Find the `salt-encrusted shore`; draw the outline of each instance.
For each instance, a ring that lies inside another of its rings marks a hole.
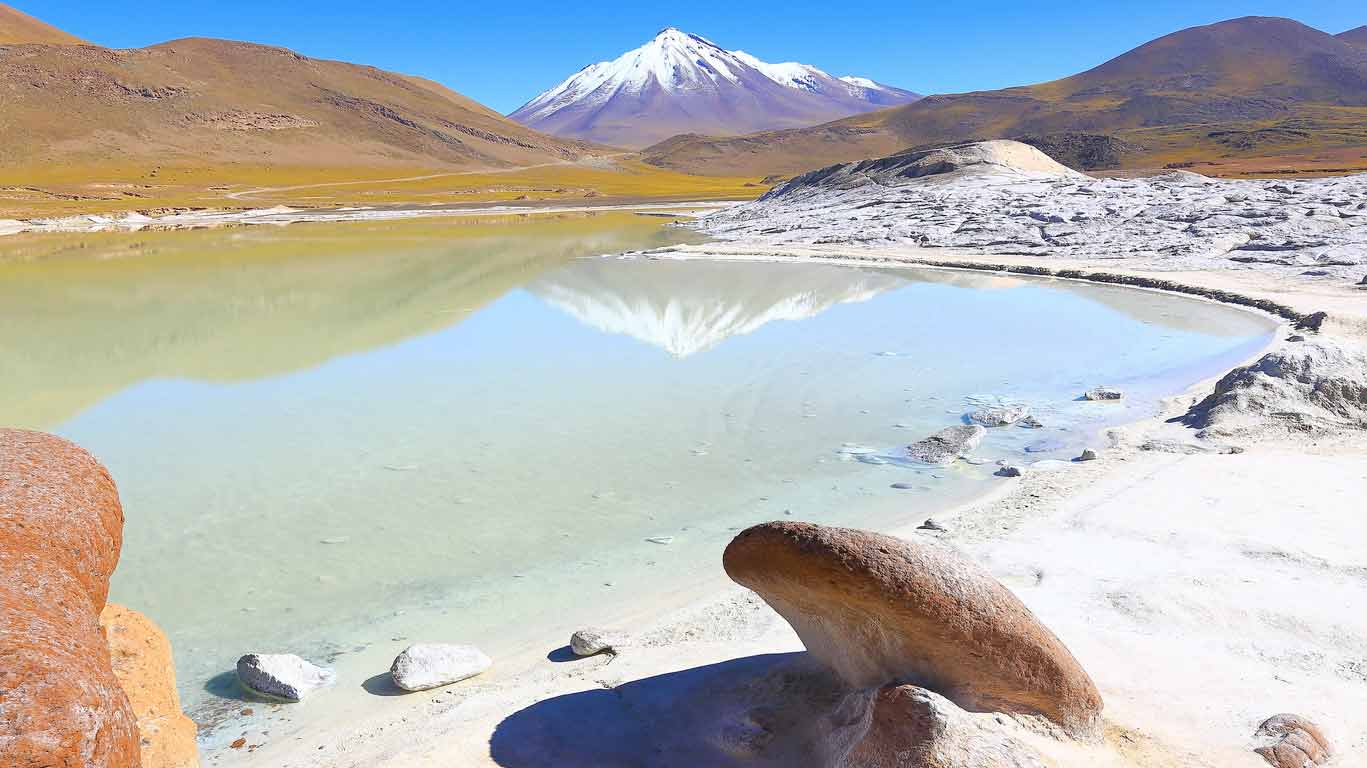
[[[1260,252],[1269,259],[1229,259],[1232,248],[1200,247],[1211,231],[1134,220],[1123,243],[1089,251],[1084,244],[1124,227],[1092,224],[1075,248],[994,246],[996,236],[955,249],[929,248],[915,238],[857,240],[851,211],[878,209],[814,203],[778,233],[782,195],[706,218],[701,229],[734,241],[647,254],[653,258],[821,259],[838,262],[971,268],[1138,285],[1246,305],[1287,320],[1267,364],[1215,381],[1200,382],[1147,420],[1097,436],[1098,459],[1003,480],[993,496],[936,517],[937,527],[890,531],[906,539],[935,537],[984,564],[1065,642],[1098,685],[1105,703],[1102,740],[1082,746],[1026,734],[1058,766],[1262,766],[1253,735],[1260,722],[1277,712],[1295,712],[1317,722],[1334,742],[1344,766],[1367,754],[1367,615],[1354,607],[1367,604],[1367,543],[1361,536],[1360,500],[1367,496],[1367,428],[1358,360],[1367,341],[1367,293],[1355,285],[1367,256],[1359,247],[1356,221],[1332,232],[1335,242]],[[294,741],[267,741],[252,757],[225,755],[217,764],[368,766],[581,766],[672,765],[680,745],[717,735],[687,732],[668,714],[725,702],[691,700],[689,690],[710,675],[743,675],[758,655],[801,650],[793,630],[756,597],[721,580],[720,553],[688,607],[675,595],[632,617],[606,606],[600,623],[629,628],[635,641],[619,653],[578,660],[502,659],[487,682],[453,687],[370,722],[329,724]],[[975,208],[990,219],[1017,199],[981,178],[967,181],[951,209]],[[1003,171],[1031,188],[1094,184],[1067,173],[1048,181],[1036,166]],[[1121,199],[1170,188],[1161,180],[1151,188],[1117,185]],[[1269,212],[1286,225],[1275,237],[1302,238],[1301,225]],[[896,210],[911,218],[921,204],[902,198]],[[1340,181],[1352,196],[1365,179]],[[545,653],[566,641],[547,637]],[[1182,176],[1180,186],[1208,184]]]

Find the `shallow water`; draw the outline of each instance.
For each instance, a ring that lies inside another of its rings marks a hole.
[[[648,218],[617,214],[532,221],[439,222],[23,239],[0,244],[0,422],[55,431],[86,446],[111,468],[128,514],[123,554],[111,596],[157,619],[173,640],[184,703],[200,721],[219,721],[238,706],[228,670],[244,651],[293,652],[341,666],[344,688],[357,691],[365,672],[346,660],[389,658],[409,641],[472,642],[494,653],[546,631],[614,615],[719,570],[721,549],[740,526],[781,517],[882,527],[918,519],[1003,481],[990,475],[998,458],[1020,463],[1074,456],[1101,427],[1151,414],[1157,399],[1239,362],[1266,342],[1273,323],[1221,305],[1119,288],[935,270],[880,270],[829,265],[597,258],[692,237]],[[1029,403],[1045,429],[994,429],[977,455],[987,463],[928,469],[902,460],[899,447],[960,419],[975,403]],[[1130,394],[1122,405],[1078,402],[1079,393],[1097,384],[1118,385]]]

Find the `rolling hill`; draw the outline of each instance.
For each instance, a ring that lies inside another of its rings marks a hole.
[[[643,151],[647,163],[696,173],[718,168],[759,175],[796,173],[839,162],[887,155],[912,147],[980,139],[1030,137],[1038,147],[1068,136],[1113,139],[1131,150],[1115,153],[1108,165],[1124,167],[1195,167],[1207,173],[1236,173],[1289,168],[1327,171],[1367,168],[1367,50],[1289,19],[1250,17],[1184,30],[1159,38],[1083,73],[1052,82],[1000,90],[931,96],[906,106],[860,115],[809,128],[766,132],[731,139],[694,135],[674,137]]]
[[[647,165],[615,149],[539,133],[433,81],[361,65],[311,58],[283,48],[217,39],[188,38],[137,49],[112,49],[85,43],[0,3],[0,153],[0,219],[210,207],[465,203],[503,200],[558,201],[589,197],[639,199],[750,197],[760,190],[748,179],[690,176]]]
[[[1352,45],[1359,47],[1367,47],[1367,24],[1336,35],[1337,38]]]
[[[590,65],[513,112],[510,117],[528,126],[560,136],[639,148],[686,131],[724,135],[744,134],[752,131],[813,125],[841,117],[915,101],[920,95],[859,77],[835,77],[815,67],[794,62],[771,64],[741,51],[727,51],[705,38],[667,27],[646,44],[615,59]]]

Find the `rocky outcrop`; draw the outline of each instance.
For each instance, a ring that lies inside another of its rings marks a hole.
[[[391,677],[395,685],[406,691],[420,691],[452,684],[482,674],[492,666],[492,660],[479,649],[469,645],[439,644],[413,644],[397,656],[391,665]]]
[[[196,743],[197,727],[182,711],[177,691],[171,644],[159,627],[143,614],[121,605],[108,604],[100,616],[100,624],[107,640],[113,671],[128,698],[137,720],[143,768],[197,768],[199,761]]]
[[[1006,724],[998,720],[998,716],[968,713],[934,692],[911,684],[882,689],[875,700],[872,719],[868,732],[845,760],[842,768],[1044,768],[1045,763],[1036,751],[1011,734]]]
[[[250,691],[271,698],[294,702],[299,701],[315,690],[335,684],[336,677],[334,669],[317,666],[294,654],[247,654],[239,658],[236,667],[237,677],[242,685]]]
[[[907,446],[907,455],[914,460],[935,465],[946,465],[951,464],[976,448],[987,434],[987,430],[982,426],[974,424],[955,426],[945,428],[922,440]]]
[[[1329,762],[1333,755],[1333,750],[1328,740],[1315,724],[1298,715],[1285,713],[1273,716],[1262,723],[1254,734],[1258,745],[1254,751],[1275,768],[1316,768]]]
[[[111,666],[110,655],[99,621],[121,546],[123,513],[115,485],[108,472],[90,454],[68,441],[38,432],[0,428],[0,607],[0,765],[64,768],[129,768],[141,764],[136,716]]]
[[[1114,387],[1100,386],[1091,389],[1084,393],[1083,398],[1089,401],[1118,401],[1124,398],[1124,392]]]
[[[1217,383],[1212,394],[1191,408],[1184,418],[1185,423],[1201,430],[1200,436],[1255,438],[1262,433],[1296,434],[1317,437],[1332,436],[1344,431],[1367,429],[1367,354],[1327,341],[1297,343],[1269,353],[1254,363],[1231,371]]]
[[[914,543],[875,533],[796,522],[775,522],[755,526],[740,533],[725,550],[723,565],[732,579],[756,592],[793,626],[811,655],[834,670],[854,690],[906,683],[925,687],[974,712],[1000,712],[1043,717],[1074,736],[1091,737],[1096,731],[1103,703],[1096,687],[1065,646],[1008,590],[985,571],[944,546],[930,542]]]

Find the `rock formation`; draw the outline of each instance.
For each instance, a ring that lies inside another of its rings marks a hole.
[[[725,550],[723,565],[732,579],[758,593],[793,626],[811,655],[834,670],[853,690],[907,683],[928,688],[969,711],[1042,716],[1076,737],[1094,736],[1103,704],[1096,687],[1065,646],[1009,591],[984,570],[944,546],[929,542],[913,543],[875,533],[796,522],[774,522],[755,526],[740,533]]]
[[[123,539],[123,509],[109,473],[88,453],[60,438],[20,429],[0,429],[0,606],[0,691],[4,691],[4,705],[0,709],[0,764],[70,768],[129,768],[139,764],[137,720],[109,664],[109,651],[100,628],[100,616]]]
[[[1191,408],[1184,418],[1186,424],[1201,429],[1200,436],[1255,437],[1260,433],[1270,431],[1320,437],[1333,435],[1341,431],[1367,429],[1367,355],[1327,341],[1301,343],[1268,353],[1254,363],[1231,371],[1217,383],[1212,394]]]
[[[1255,732],[1255,739],[1260,744],[1253,750],[1275,768],[1316,768],[1329,762],[1333,755],[1333,751],[1326,737],[1315,724],[1295,714],[1278,714],[1264,721]]]
[[[922,440],[907,446],[907,454],[914,460],[936,465],[946,465],[951,464],[980,445],[987,432],[985,427],[974,424],[948,427],[937,432]]]
[[[114,673],[130,701],[140,735],[143,768],[198,768],[199,762],[196,742],[197,726],[182,712],[177,691],[171,644],[158,626],[141,613],[117,604],[108,604],[100,616],[100,623],[106,637]]]
[[[1045,763],[1035,750],[1010,734],[1007,726],[992,715],[969,714],[938,694],[912,684],[881,689],[875,699],[872,721],[867,733],[846,758],[842,768],[1044,768]]]
[[[0,606],[0,692],[0,764],[12,766],[51,766],[55,768],[131,768],[141,764],[136,717],[111,667],[109,650],[98,622],[121,546],[123,515],[115,484],[106,470],[86,451],[60,438],[32,431],[0,429]]]
[[[1030,415],[1030,409],[1025,406],[994,406],[979,408],[969,413],[967,418],[973,423],[989,428],[1009,426],[1018,423]]]

